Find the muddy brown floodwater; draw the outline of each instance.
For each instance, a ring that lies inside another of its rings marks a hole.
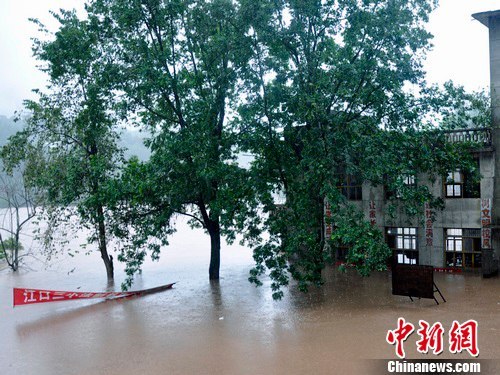
[[[500,374],[500,282],[499,278],[485,279],[475,275],[435,274],[435,280],[448,302],[437,306],[433,300],[415,300],[391,295],[390,273],[377,273],[365,279],[350,271],[342,274],[333,268],[325,272],[326,285],[305,295],[291,285],[282,301],[274,302],[267,284],[258,289],[246,281],[252,262],[250,250],[237,246],[223,247],[220,283],[208,283],[208,239],[202,232],[191,232],[181,222],[181,228],[163,254],[160,263],[148,263],[133,288],[142,289],[177,281],[174,289],[147,296],[115,301],[74,301],[12,307],[12,287],[65,290],[100,291],[107,289],[104,268],[97,253],[52,261],[50,269],[33,259],[28,259],[23,269],[17,276],[6,270],[0,272],[0,375],[139,374],[374,374],[373,359],[395,359],[395,349],[385,342],[387,331],[396,327],[398,317],[402,317],[417,326],[420,319],[433,323],[441,322],[445,329],[445,349],[441,356],[419,354],[416,349],[417,333],[413,334],[404,344],[408,359],[472,359],[468,353],[450,354],[447,345],[447,333],[454,319],[461,322],[471,319],[479,321],[479,359],[490,359],[491,374]],[[118,267],[116,284],[113,289],[118,291],[123,275]]]

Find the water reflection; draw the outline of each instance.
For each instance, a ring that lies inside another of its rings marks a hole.
[[[107,310],[109,310],[110,304],[115,303],[124,303],[121,299],[119,300],[107,300],[88,302],[88,305],[73,308],[61,311],[57,311],[49,316],[44,316],[44,317],[16,325],[16,331],[20,338],[27,338],[32,335],[34,335],[41,330],[53,330],[58,325],[65,325],[72,322],[71,321],[80,319],[93,312],[97,312]]]
[[[220,282],[220,280],[210,280],[209,282],[211,293],[213,304],[214,307],[220,309],[223,307],[221,291]]]

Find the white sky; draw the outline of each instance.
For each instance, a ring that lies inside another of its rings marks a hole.
[[[442,83],[450,79],[465,86],[469,90],[475,90],[489,86],[488,32],[485,26],[472,19],[471,14],[480,12],[500,9],[500,0],[440,0],[440,7],[432,14],[428,28],[434,35],[434,50],[429,54],[425,67],[428,73],[428,81]],[[31,17],[38,18],[52,30],[58,25],[47,12],[51,9],[68,8],[83,9],[83,0],[0,0],[0,115],[12,116],[14,111],[22,109],[22,100],[32,97],[31,89],[44,87],[44,76],[36,69],[36,62],[31,55],[31,37],[36,35],[38,29],[27,20]]]

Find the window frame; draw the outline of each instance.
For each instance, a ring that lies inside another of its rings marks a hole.
[[[362,201],[363,197],[362,190],[362,182],[359,182],[357,177],[351,174],[340,174],[338,183],[337,187],[342,195],[348,200],[353,201]]]
[[[444,193],[446,198],[463,198],[464,194],[464,176],[461,171],[457,169],[457,170],[447,173],[449,174],[445,177],[444,188]],[[459,181],[456,181],[454,175],[457,174],[459,178]],[[448,191],[451,186],[451,194],[448,194]],[[456,194],[456,191],[457,187],[460,193]],[[452,176],[450,179],[450,174]]]
[[[450,172],[443,178],[443,194],[446,199],[469,198],[474,198],[476,199],[481,197],[481,179],[477,182],[471,182],[473,176],[469,173],[464,173],[461,169],[457,169]],[[477,169],[480,170],[480,160],[479,156],[474,156],[474,160],[477,165]],[[452,193],[448,195],[448,188],[452,186]],[[455,175],[458,174],[459,181],[455,181]],[[456,194],[456,189],[459,188],[459,194]]]
[[[393,253],[394,262],[397,264],[418,265],[419,261],[418,234],[418,227],[385,227],[386,242]],[[394,246],[391,247],[391,243],[390,238],[394,238],[393,242]],[[393,229],[397,233],[390,233]],[[398,261],[402,255],[402,262]]]
[[[481,228],[444,228],[444,266],[467,269],[481,269],[482,265],[481,236]],[[449,231],[454,231],[454,233],[449,233]],[[449,245],[453,243],[453,247]],[[466,245],[470,245],[469,249]]]

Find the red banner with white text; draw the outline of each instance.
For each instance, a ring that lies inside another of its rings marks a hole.
[[[83,292],[65,291],[43,290],[44,289],[13,288],[13,305],[16,306],[22,305],[42,303],[64,301],[82,299],[104,298],[109,299],[113,299],[148,294],[172,288],[175,283],[171,283],[158,287],[136,291],[118,292]]]

